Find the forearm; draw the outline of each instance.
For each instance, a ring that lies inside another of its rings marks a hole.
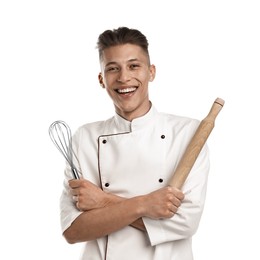
[[[142,217],[146,217],[154,219],[170,218],[174,215],[180,205],[180,202],[183,198],[183,194],[178,190],[168,186],[148,194],[127,199],[111,194],[105,193],[88,181],[81,180],[77,180],[70,182],[72,189],[72,195],[75,196],[77,195],[76,206],[84,212],[76,218],[69,228],[63,233],[69,243],[73,243],[87,241],[96,239],[117,231],[129,225],[143,231],[146,230],[143,222]],[[80,192],[79,185],[86,187],[82,189],[85,192]]]
[[[131,199],[120,199],[120,201],[114,204],[101,208],[95,209],[88,211],[82,213],[72,224],[64,233],[65,238],[69,243],[73,243],[86,241],[93,240],[98,238],[103,237],[111,233],[121,229],[128,225],[132,225],[140,230],[142,227],[142,222],[136,222],[142,215],[142,210],[140,206],[142,198],[140,197],[136,197]]]
[[[136,220],[132,223],[129,225],[140,230],[141,231],[146,231],[146,229],[143,221],[142,218],[140,218]],[[127,199],[113,194],[109,194],[110,199],[111,203],[117,203],[125,200]]]

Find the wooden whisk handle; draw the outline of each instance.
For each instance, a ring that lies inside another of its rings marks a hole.
[[[169,185],[180,189],[183,185],[187,178],[199,154],[207,140],[215,124],[215,120],[218,114],[224,105],[225,101],[218,97],[214,102],[208,114],[200,123],[195,133],[187,147],[180,161],[177,166],[172,178],[170,181]]]

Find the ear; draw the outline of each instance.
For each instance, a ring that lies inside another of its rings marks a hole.
[[[101,71],[98,75],[98,79],[101,87],[104,88],[105,88],[105,86],[103,82],[103,77],[101,73]]]
[[[154,79],[156,75],[156,69],[155,65],[150,65],[150,77],[149,81],[152,82]]]

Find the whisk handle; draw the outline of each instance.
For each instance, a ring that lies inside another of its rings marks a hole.
[[[72,173],[74,177],[74,179],[80,179],[79,175],[76,168],[72,168],[71,171],[72,169]]]

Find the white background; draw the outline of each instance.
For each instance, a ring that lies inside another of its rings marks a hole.
[[[194,255],[196,260],[243,259],[260,259],[259,242],[260,223],[259,202],[260,195],[259,184],[259,110],[260,60],[260,9],[257,1],[224,0],[212,1],[142,1],[138,0],[126,1],[65,1],[50,0],[40,1],[23,1],[1,0],[0,5],[0,75],[1,97],[0,107],[1,121],[0,136],[1,180],[0,197],[1,203],[0,224],[1,242],[0,259],[78,259],[82,245],[68,245],[61,235],[59,220],[59,198],[62,187],[64,162],[62,157],[50,141],[48,134],[48,126],[57,119],[65,120],[74,132],[83,123],[105,119],[113,115],[114,111],[112,103],[105,92],[98,84],[97,77],[99,71],[98,54],[95,48],[98,35],[105,30],[125,26],[139,29],[149,38],[151,61],[157,66],[157,77],[150,87],[150,97],[158,110],[201,119],[205,117],[216,97],[222,97],[226,102],[216,121],[215,127],[209,139],[211,154],[211,168],[205,209],[198,231],[194,237]]]

